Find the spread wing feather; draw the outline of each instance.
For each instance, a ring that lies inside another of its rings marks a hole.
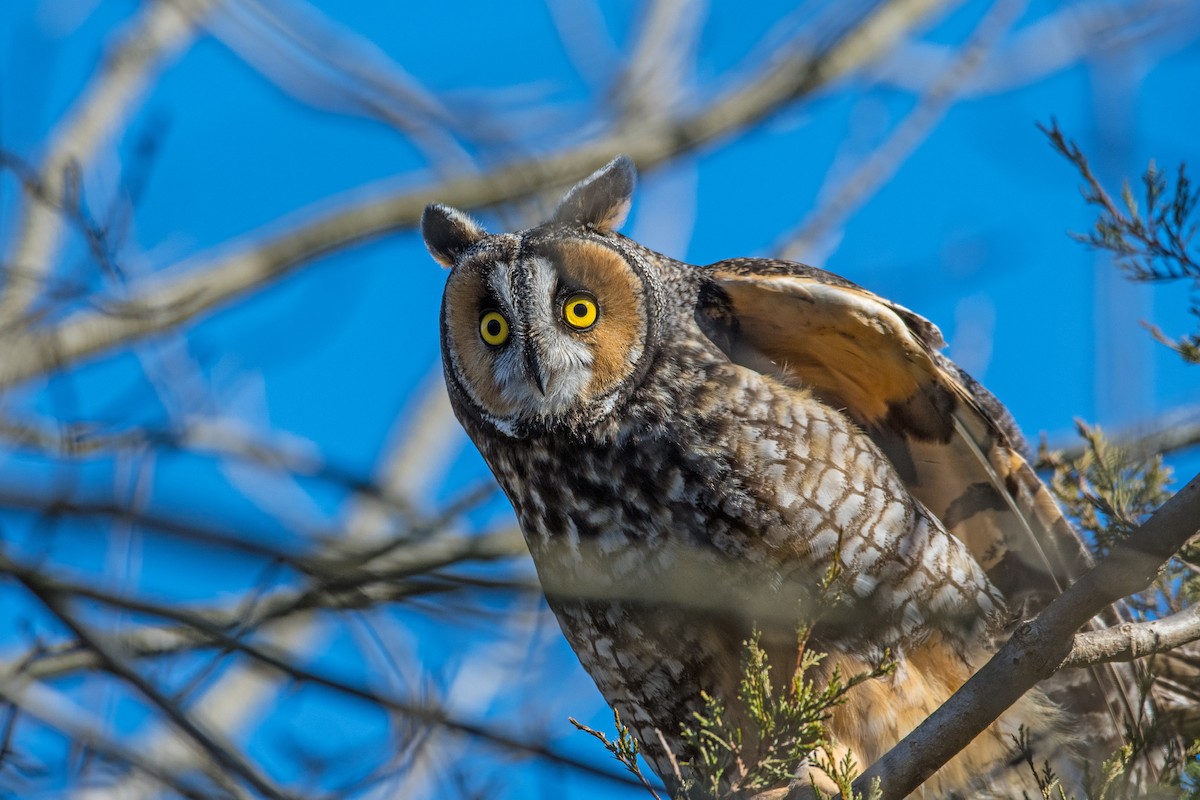
[[[814,268],[763,259],[740,259],[712,264],[710,275],[729,301],[736,329],[731,338],[734,359],[751,367],[792,377],[850,416],[876,441],[898,470],[911,492],[967,545],[1011,603],[1038,608],[1090,565],[1085,548],[1023,456],[1024,444],[1009,415],[990,393],[938,352],[945,344],[937,328],[916,314],[833,275]]]
[[[939,351],[945,344],[937,327],[920,316],[831,273],[803,265],[767,259],[733,259],[706,266],[713,284],[696,315],[701,323],[737,363],[802,384],[855,420],[885,452],[914,496],[927,506],[953,535],[963,540],[1017,613],[1029,617],[1091,566],[1087,548],[1024,457],[1025,444],[1006,409],[985,389]],[[1107,716],[1093,731],[1108,730],[1119,737],[1125,720],[1137,719],[1136,691],[1130,671],[1108,665],[1103,670],[1062,672],[1047,689],[1053,698],[1077,714]]]

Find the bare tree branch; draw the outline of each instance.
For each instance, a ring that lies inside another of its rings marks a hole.
[[[479,724],[458,719],[435,705],[392,698],[377,692],[365,689],[302,667],[296,654],[267,643],[252,643],[242,636],[232,635],[225,629],[234,620],[213,621],[207,616],[169,605],[146,602],[71,582],[49,578],[35,570],[20,566],[0,556],[0,565],[44,600],[53,602],[61,618],[79,634],[81,626],[63,607],[60,598],[81,597],[140,613],[169,619],[215,644],[234,652],[239,652],[290,679],[313,684],[378,705],[428,724],[433,724],[475,737],[512,751],[535,755],[548,761],[608,780],[635,785],[632,779],[564,755],[548,747]],[[115,654],[105,638],[85,630],[81,637],[100,665],[120,675],[153,698],[154,688],[140,679],[131,668],[119,661],[114,665]],[[191,724],[185,714],[163,696],[162,701],[172,708],[167,713],[180,724]],[[251,776],[235,766],[231,766],[260,791],[273,796],[251,780]],[[217,751],[204,747],[215,760],[224,763]],[[231,746],[224,747],[231,754],[239,752]]]
[[[195,34],[196,22],[217,0],[153,0],[144,3],[136,18],[121,34],[81,96],[53,136],[42,163],[36,189],[27,183],[23,192],[23,211],[7,261],[6,280],[0,299],[0,328],[8,327],[26,313],[38,295],[63,243],[62,207],[68,205],[73,181],[78,181],[82,169],[102,145],[116,135],[157,71],[186,48]]]
[[[616,92],[622,118],[627,121],[643,121],[649,116],[669,116],[673,105],[686,95],[684,87],[693,74],[697,42],[707,15],[704,3],[687,0],[653,0],[644,7],[638,39]]]
[[[439,170],[470,167],[470,158],[453,137],[465,128],[416,79],[367,38],[341,26],[309,3],[247,0],[224,4],[207,20],[208,29],[241,58],[288,93],[324,110],[353,111],[373,117],[411,138]]]
[[[427,436],[444,433],[453,417],[440,380],[428,384],[411,416],[400,416],[380,459],[376,481],[384,495],[391,497],[416,497],[447,465],[453,449],[441,446],[431,458],[426,449],[431,443]],[[388,537],[394,526],[392,511],[368,495],[361,495],[346,514],[341,540],[330,537],[329,555],[342,573],[354,565],[369,570],[375,557],[405,558],[403,539],[412,544],[408,536]],[[199,705],[204,708],[220,708],[219,728],[231,735],[279,689],[279,679],[243,664],[234,664],[216,684],[206,690]],[[329,635],[318,617],[293,605],[292,610],[266,631],[268,643],[283,650],[297,653],[315,651]],[[144,746],[164,767],[185,772],[194,761],[194,752],[167,729],[146,737]],[[114,786],[112,791],[135,798],[154,796],[154,787],[132,777]],[[449,563],[453,556],[446,548],[445,537],[431,536],[422,543],[440,563]],[[150,631],[150,646],[162,646]],[[407,565],[414,568],[421,561],[419,556]],[[342,584],[352,593],[352,585]]]
[[[706,108],[688,118],[651,121],[648,125],[632,125],[559,153],[513,163],[484,174],[455,178],[422,188],[343,202],[337,210],[323,213],[284,233],[252,238],[259,241],[240,250],[216,256],[202,256],[179,265],[131,289],[123,299],[71,315],[52,327],[31,333],[13,333],[7,349],[11,356],[0,363],[0,389],[79,362],[123,344],[176,327],[215,307],[278,280],[318,256],[416,224],[425,205],[434,199],[460,208],[475,209],[517,199],[588,173],[618,152],[627,152],[645,169],[755,123],[789,103],[810,94],[876,58],[946,0],[888,0],[827,48],[817,53],[799,53],[768,66],[762,74],[725,92]]]
[[[267,437],[234,419],[217,417],[187,420],[178,428],[157,429],[142,425],[116,430],[100,423],[59,421],[53,426],[41,421],[30,421],[0,416],[0,437],[15,447],[62,459],[104,458],[120,454],[158,450],[211,456],[223,460],[234,460],[266,469],[317,479],[340,486],[357,495],[369,496],[392,511],[411,512],[406,499],[387,495],[382,487],[366,478],[328,462],[311,443],[277,430]],[[437,428],[432,434],[440,435],[444,432]],[[18,506],[25,505],[18,499],[13,502]]]
[[[954,100],[961,85],[985,61],[997,42],[1010,28],[1027,4],[1026,0],[999,0],[985,15],[964,45],[956,51],[954,62],[937,75],[936,79],[919,99],[915,108],[905,117],[881,146],[869,155],[850,177],[838,181],[836,191],[775,248],[781,258],[802,261],[811,260],[811,251],[817,242],[878,190],[938,123]]]
[[[1069,655],[1062,664],[1062,668],[1089,666],[1093,664],[1118,661],[1130,661],[1147,656],[1168,651],[1200,639],[1200,605],[1194,605],[1182,611],[1163,618],[1141,623],[1126,623],[1113,628],[1077,633]]]
[[[96,653],[102,667],[135,689],[156,707],[215,763],[238,775],[261,794],[274,800],[285,800],[289,797],[243,756],[241,750],[212,731],[205,729],[176,703],[129,665],[122,656],[69,610],[62,596],[46,585],[41,576],[35,572],[19,570],[6,556],[0,556],[0,567],[12,574],[72,632],[85,647]]]
[[[961,95],[973,98],[1005,92],[1029,85],[1084,61],[1109,57],[1152,37],[1156,53],[1168,53],[1191,42],[1200,16],[1195,5],[1185,0],[1148,0],[1107,2],[1103,0],[1082,0],[1067,4],[1039,19],[1031,20],[997,49],[995,56],[977,70],[963,84]],[[918,92],[935,80],[957,59],[958,47],[919,39],[901,43],[879,66],[876,76],[881,85],[903,91]]]
[[[1138,457],[1166,454],[1188,449],[1200,444],[1200,407],[1195,406],[1176,409],[1162,416],[1119,433],[1111,437],[1113,444]],[[1051,450],[1059,452],[1065,461],[1076,461],[1083,455],[1087,447],[1086,442],[1081,443],[1077,437],[1072,437],[1070,442],[1062,446],[1050,446]]]
[[[1200,531],[1200,474],[1179,491],[1121,545],[1050,604],[1036,618],[1021,625],[994,657],[926,720],[855,780],[854,789],[865,793],[876,778],[882,780],[883,800],[905,797],[969,743],[1038,682],[1055,673],[1069,657],[1076,633],[1087,621],[1118,600],[1147,588],[1161,567],[1189,539]]]
[[[125,746],[107,732],[101,721],[94,718],[91,712],[42,684],[31,681],[27,677],[0,679],[0,698],[65,734],[79,747],[93,750],[114,761],[131,766],[153,779],[159,786],[169,788],[182,796],[196,800],[213,800],[212,788],[192,786],[168,772],[136,749]],[[233,797],[246,797],[234,784],[228,781],[222,787]]]

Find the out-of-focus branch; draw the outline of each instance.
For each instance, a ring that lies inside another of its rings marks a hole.
[[[470,158],[452,136],[463,130],[439,101],[369,39],[338,24],[311,4],[293,0],[289,2],[240,0],[222,5],[208,20],[208,29],[242,59],[288,93],[322,109],[340,111],[351,110],[378,119],[406,135],[441,169],[469,166]]]
[[[188,420],[177,429],[154,429],[140,426],[117,431],[106,431],[102,425],[87,423],[59,423],[53,426],[42,423],[0,417],[0,438],[17,447],[64,459],[111,457],[120,453],[145,451],[154,449],[235,460],[270,470],[278,470],[292,475],[318,479],[341,487],[357,495],[369,496],[394,511],[410,511],[404,499],[387,495],[378,484],[328,462],[309,442],[286,438],[285,432],[273,431],[269,437],[259,434],[236,419],[212,418]]]
[[[383,449],[375,480],[387,497],[414,497],[439,474],[453,450],[446,446],[437,448],[441,462],[428,456],[429,436],[443,435],[453,418],[443,384],[430,382],[410,416],[399,416],[390,441]],[[390,535],[395,521],[389,510],[369,496],[361,494],[348,512],[342,526],[345,535],[328,550],[341,571],[369,567],[375,557],[403,557],[403,544]],[[199,707],[220,710],[218,725],[229,736],[238,730],[281,687],[278,677],[236,662],[203,694]],[[302,653],[317,649],[328,635],[318,615],[305,612],[291,614],[262,630],[264,642],[289,652]],[[194,761],[194,752],[168,730],[151,730],[143,740],[146,751],[152,752],[159,763],[174,771],[187,772]],[[154,797],[154,787],[131,775],[112,787],[113,792],[128,798]],[[445,538],[431,535],[421,543],[431,550]],[[448,519],[443,515],[440,528],[448,528]],[[444,559],[452,557],[444,551],[439,554]],[[419,558],[409,565],[418,566]]]
[[[621,115],[626,121],[644,120],[649,116],[667,116],[679,98],[685,96],[684,86],[692,74],[697,42],[706,17],[705,3],[686,0],[653,0],[644,7],[638,40],[616,93]]]
[[[782,259],[805,261],[815,243],[859,207],[883,185],[940,121],[954,100],[961,85],[983,63],[998,41],[1010,28],[1027,4],[1026,0],[1000,0],[989,10],[966,42],[956,52],[953,62],[941,72],[919,99],[915,108],[900,123],[883,144],[870,154],[848,178],[837,180],[837,190],[776,248]]]
[[[61,594],[82,597],[144,614],[181,620],[184,613],[189,624],[177,627],[147,626],[111,635],[131,657],[160,656],[214,644],[214,638],[204,632],[209,629],[230,630],[234,628],[246,633],[287,620],[306,619],[312,612],[324,610],[339,611],[368,608],[422,594],[470,588],[479,583],[438,572],[459,563],[480,563],[522,555],[525,551],[522,537],[515,528],[478,536],[439,537],[392,554],[381,563],[371,562],[353,569],[333,569],[311,587],[299,589],[281,589],[263,594],[249,602],[215,608],[186,611],[111,593],[76,582],[40,575],[41,581]],[[54,677],[102,665],[96,654],[74,648],[55,649],[0,665],[0,673],[19,671],[38,678]],[[39,572],[11,564],[14,574],[28,574],[37,580]],[[315,573],[322,569],[311,565]]]
[[[1146,588],[1156,577],[1160,568],[1185,542],[1200,531],[1200,475],[1196,476],[1123,543],[1113,548],[1111,554],[1048,605],[1036,618],[1021,625],[994,657],[935,712],[854,781],[854,789],[865,793],[876,778],[882,780],[883,800],[905,797],[975,738],[1035,684],[1055,673],[1070,655],[1077,631],[1090,619],[1117,601]]]
[[[303,572],[302,563],[295,554],[281,548],[264,543],[245,529],[222,528],[218,526],[134,509],[125,504],[108,499],[96,500],[76,500],[43,495],[27,491],[17,492],[5,490],[0,492],[0,507],[40,514],[45,518],[72,517],[111,520],[123,519],[150,531],[198,544],[248,554],[289,566]],[[320,541],[332,535],[333,531],[317,531],[312,536],[313,540]]]
[[[343,202],[336,210],[318,215],[287,232],[255,238],[252,245],[221,255],[199,257],[131,288],[124,299],[74,314],[44,330],[14,333],[5,347],[10,356],[0,363],[0,389],[81,361],[120,345],[179,326],[205,311],[274,282],[318,256],[416,224],[425,205],[433,199],[468,210],[510,201],[583,176],[619,152],[627,152],[645,169],[755,123],[792,101],[810,94],[876,58],[946,0],[888,0],[825,49],[815,53],[798,53],[767,66],[761,74],[725,92],[706,108],[685,118],[652,120],[646,125],[629,124],[617,131],[556,154],[513,163],[484,174],[454,178],[416,189]]]
[[[619,53],[605,22],[600,0],[548,0],[546,7],[556,28],[559,41],[578,75],[595,91],[602,91],[610,85],[612,76],[617,72],[617,64],[624,56]]]
[[[89,662],[119,673],[151,698],[157,690],[116,658],[105,639],[84,628],[64,609],[61,598],[85,598],[141,614],[156,616],[176,622],[188,637],[202,638],[211,644],[243,654],[291,679],[313,684],[375,704],[414,719],[473,736],[509,750],[538,756],[553,763],[616,782],[629,783],[629,779],[562,754],[548,747],[477,724],[457,719],[439,707],[391,698],[377,692],[366,690],[302,667],[297,655],[266,643],[251,643],[245,638],[226,631],[237,620],[231,616],[216,622],[208,615],[167,605],[144,602],[79,584],[49,578],[38,571],[21,566],[5,559],[2,563],[6,570],[42,598],[84,641],[90,654],[86,660],[77,660],[81,666],[90,666]],[[27,666],[15,672],[26,677],[45,676]],[[172,705],[171,719],[188,721],[185,715]],[[511,540],[514,535],[504,534],[495,539]],[[219,760],[216,752],[210,750],[210,755]],[[254,627],[239,623],[238,628]]]
[[[21,571],[6,557],[0,555],[0,567],[12,574],[75,635],[83,646],[95,653],[102,668],[127,684],[148,700],[215,763],[240,777],[261,794],[274,800],[285,800],[288,796],[246,759],[238,747],[202,726],[176,702],[143,677],[125,661],[124,657],[66,607],[66,598],[47,585],[36,571]]]
[[[1087,666],[1104,662],[1129,661],[1170,650],[1200,639],[1200,605],[1194,605],[1182,611],[1163,618],[1141,623],[1126,623],[1110,629],[1076,633],[1070,654],[1062,664],[1063,668]]]
[[[43,685],[29,680],[27,676],[8,678],[0,676],[0,698],[61,732],[71,740],[74,746],[93,751],[110,760],[129,765],[150,777],[157,783],[193,800],[211,800],[213,792],[192,785],[161,769],[152,759],[148,759],[135,748],[126,747],[115,737],[108,734],[99,720],[94,719],[90,711]],[[222,780],[222,787],[234,797],[245,797],[236,785]]]
[[[1127,430],[1112,437],[1112,443],[1136,457],[1144,457],[1160,454],[1167,454],[1200,445],[1200,407],[1187,407],[1174,410],[1145,424]],[[1087,447],[1086,442],[1080,443],[1077,437],[1073,437],[1070,443],[1060,447],[1050,446],[1051,450],[1058,452],[1064,461],[1076,461],[1083,455]]]
[[[41,165],[36,185],[27,183],[23,191],[23,206],[13,245],[8,255],[6,279],[0,299],[0,329],[11,327],[34,304],[42,284],[51,271],[65,235],[62,208],[71,204],[84,166],[104,143],[116,135],[158,70],[187,47],[195,35],[196,22],[217,0],[147,0],[131,24],[123,30],[75,105],[53,135]]]
[[[1192,42],[1200,17],[1200,10],[1188,0],[1150,0],[1130,1],[1080,0],[1025,24],[996,51],[995,56],[963,83],[961,94],[967,97],[977,97],[1004,92],[1032,84],[1082,61],[1104,58],[1110,54],[1141,46],[1153,48],[1157,57]],[[957,59],[958,46],[921,40],[904,42],[880,64],[875,76],[880,85],[902,91],[919,92],[934,81]]]

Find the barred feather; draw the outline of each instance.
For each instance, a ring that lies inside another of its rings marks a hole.
[[[712,280],[728,298],[734,323],[730,337],[730,357],[748,366],[793,378],[854,419],[890,458],[912,494],[927,506],[970,550],[1005,597],[1014,618],[1032,616],[1092,565],[1085,545],[1023,455],[1024,442],[1010,416],[997,399],[939,351],[945,343],[934,324],[835,275],[804,265],[765,259],[733,259],[708,266]],[[1103,759],[1119,745],[1125,728],[1145,716],[1131,665],[1107,665],[1090,670],[1062,672],[1044,686],[1048,695],[1090,731],[1088,758]],[[1092,622],[1094,628],[1120,621],[1116,610]]]

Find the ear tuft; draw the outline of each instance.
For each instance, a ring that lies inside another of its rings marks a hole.
[[[452,267],[460,255],[476,242],[486,235],[486,231],[466,214],[456,209],[440,204],[431,204],[425,208],[421,221],[421,230],[428,250],[433,258],[444,267]]]
[[[553,216],[555,222],[589,225],[598,229],[608,231],[617,229],[623,224],[630,210],[632,194],[636,184],[636,169],[632,160],[627,155],[619,155],[606,165],[570,189],[559,204]]]

